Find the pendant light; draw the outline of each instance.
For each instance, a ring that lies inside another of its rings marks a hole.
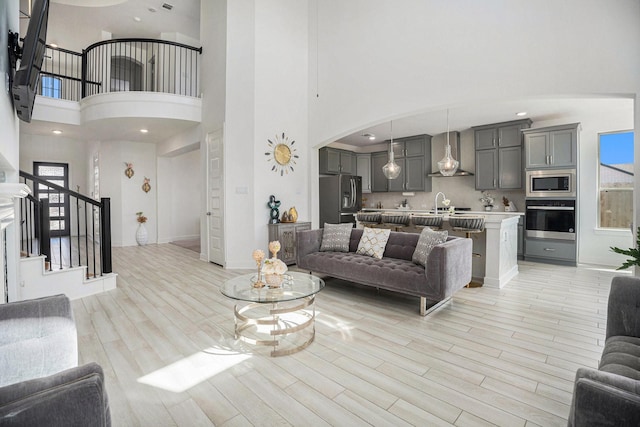
[[[456,172],[460,163],[452,157],[451,152],[451,148],[449,140],[449,111],[447,108],[447,144],[445,148],[445,157],[441,160],[437,162],[440,173],[444,176],[453,176]]]
[[[397,179],[401,171],[401,167],[394,161],[393,144],[393,133],[392,120],[391,123],[391,137],[389,149],[388,161],[383,167],[383,173],[387,179]]]

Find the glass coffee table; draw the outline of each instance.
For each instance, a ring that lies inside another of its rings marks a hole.
[[[222,295],[241,302],[234,306],[235,339],[254,345],[274,347],[270,356],[280,356],[292,354],[305,348],[314,341],[315,333],[315,296],[325,285],[323,280],[310,274],[298,272],[287,272],[280,287],[274,288],[254,288],[253,284],[256,280],[256,274],[245,274],[225,281],[221,287]]]

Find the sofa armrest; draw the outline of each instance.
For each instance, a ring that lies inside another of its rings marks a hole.
[[[7,386],[0,388],[0,425],[17,426],[111,426],[109,405],[104,384],[104,376],[101,367],[94,362],[83,366],[74,368],[46,377],[31,380]]]
[[[620,375],[584,368],[579,368],[576,375],[573,398],[570,410],[568,424],[570,426],[601,426],[605,425],[618,426],[635,426],[640,425],[640,382]]]
[[[609,295],[606,334],[607,338],[620,335],[625,336],[640,337],[640,278],[636,277],[615,276],[612,281]]]
[[[14,383],[31,379],[50,375],[57,372],[77,366],[78,362],[77,333],[69,299],[63,295],[54,296],[5,304],[0,305],[0,327],[2,331],[0,340],[0,387]]]
[[[308,230],[298,231],[296,235],[296,262],[300,267],[300,260],[307,255],[314,252],[318,252],[320,250],[323,233],[323,229],[315,229],[313,230]]]
[[[471,239],[465,238],[453,238],[441,244],[434,247],[428,257],[425,272],[429,284],[435,294],[433,298],[438,301],[445,299],[451,296],[458,290],[465,286],[471,281],[472,273],[472,243]]]

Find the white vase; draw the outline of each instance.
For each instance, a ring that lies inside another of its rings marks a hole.
[[[139,246],[140,245],[146,245],[148,241],[148,234],[145,226],[144,223],[140,223],[136,232],[136,240]]]

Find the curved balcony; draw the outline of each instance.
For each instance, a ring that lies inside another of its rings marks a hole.
[[[117,92],[143,91],[173,94],[191,97],[199,97],[200,93],[199,57],[203,49],[169,41],[146,39],[115,39],[95,43],[80,53],[56,47],[47,46],[37,94],[47,97],[75,101],[92,95]]]

